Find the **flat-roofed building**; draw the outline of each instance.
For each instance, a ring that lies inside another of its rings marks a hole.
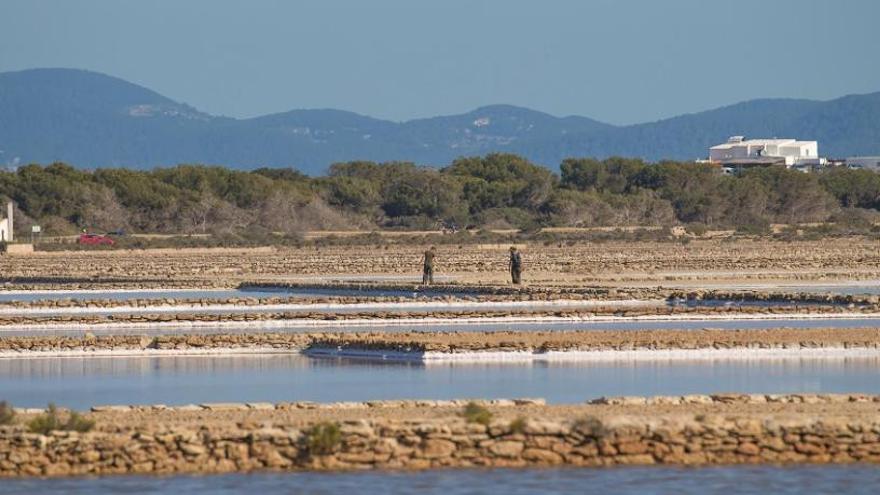
[[[742,166],[751,163],[756,166],[775,164],[783,164],[788,167],[795,166],[799,167],[820,166],[826,161],[818,156],[818,141],[801,141],[794,139],[746,139],[742,136],[731,136],[726,143],[712,146],[709,151],[709,160],[712,162]]]

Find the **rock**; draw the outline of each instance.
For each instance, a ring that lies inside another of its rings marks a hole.
[[[186,412],[200,411],[204,409],[200,406],[192,404],[185,405],[172,407],[170,409],[175,411]]]
[[[523,442],[517,441],[500,441],[493,444],[488,448],[490,452],[499,457],[512,458],[518,457],[525,449]]]
[[[204,403],[199,405],[202,408],[211,411],[234,411],[247,410],[248,406],[243,403]]]
[[[645,397],[625,396],[619,396],[617,397],[601,397],[597,399],[594,399],[588,402],[589,404],[604,405],[633,406],[647,405],[647,400]]]
[[[455,443],[447,440],[432,438],[428,438],[422,442],[420,453],[422,458],[430,459],[434,459],[450,457],[455,452],[456,448]]]
[[[750,442],[746,442],[740,444],[737,449],[737,453],[744,455],[750,456],[754,456],[759,455],[761,451],[760,447]]]
[[[100,413],[105,412],[127,412],[132,410],[132,406],[126,405],[105,405],[101,406],[95,406],[91,407],[91,411]]]
[[[199,456],[205,454],[207,451],[203,445],[190,443],[181,443],[180,448],[186,455],[193,456]]]
[[[744,403],[748,401],[748,396],[744,394],[714,394],[710,396],[713,401],[721,403]]]
[[[530,448],[524,450],[522,453],[522,458],[534,462],[544,464],[559,464],[563,462],[562,456],[550,450]]]
[[[618,444],[616,447],[619,453],[625,455],[630,455],[643,454],[648,452],[650,448],[648,444],[644,442],[638,441],[640,442],[631,442]]]

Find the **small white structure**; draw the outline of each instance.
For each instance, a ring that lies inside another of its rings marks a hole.
[[[709,151],[709,158],[710,162],[725,163],[735,162],[742,163],[753,161],[757,164],[783,163],[788,167],[819,166],[825,164],[825,159],[818,156],[818,141],[801,141],[793,139],[746,139],[742,136],[731,136],[727,142],[711,147]]]
[[[5,219],[0,220],[0,242],[13,242],[13,205],[11,201],[7,205],[7,214]]]
[[[880,156],[861,156],[859,157],[849,157],[845,159],[845,165],[849,168],[870,170],[876,172],[880,172]]]

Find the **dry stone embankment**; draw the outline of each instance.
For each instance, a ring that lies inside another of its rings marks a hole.
[[[428,407],[429,412],[417,412],[419,408],[380,408],[360,420],[356,417],[371,407],[317,410],[305,411],[311,419],[295,419],[297,413],[267,405],[262,408],[226,404],[183,411],[161,409],[137,412],[109,409],[89,415],[99,424],[97,431],[85,433],[57,432],[46,435],[25,432],[21,426],[0,427],[0,476],[39,476],[245,472],[264,470],[416,469],[489,466],[500,467],[552,466],[679,465],[830,463],[880,463],[880,416],[877,396],[853,395],[763,396],[753,404],[753,396],[726,394],[717,396],[691,396],[667,398],[610,398],[593,405],[559,407],[534,405],[487,408],[494,415],[483,422],[469,422],[450,407]],[[189,421],[175,421],[174,417],[188,417]]]
[[[710,280],[722,278],[733,280],[783,280],[880,279],[880,256],[874,240],[854,237],[845,240],[795,241],[743,240],[736,242],[696,240],[686,244],[661,242],[537,243],[522,245],[526,266],[526,282],[547,284],[558,281],[649,282]],[[77,277],[84,280],[118,279],[189,280],[194,286],[219,285],[230,287],[243,280],[282,281],[291,276],[331,277],[335,275],[419,275],[424,245],[347,246],[224,250],[155,250],[116,252],[112,251],[44,253],[26,257],[0,256],[0,271],[5,281],[47,277]],[[501,282],[507,278],[507,245],[468,244],[460,246],[439,246],[435,272],[467,281]]]

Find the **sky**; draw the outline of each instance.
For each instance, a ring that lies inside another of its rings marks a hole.
[[[243,118],[301,108],[338,108],[393,121],[460,113],[485,105],[502,103],[524,106],[556,115],[581,115],[616,124],[644,122],[761,97],[830,99],[848,94],[880,91],[880,0],[437,0],[134,0],[0,0],[0,72],[43,67],[63,67],[93,70],[125,79],[212,114]]]

